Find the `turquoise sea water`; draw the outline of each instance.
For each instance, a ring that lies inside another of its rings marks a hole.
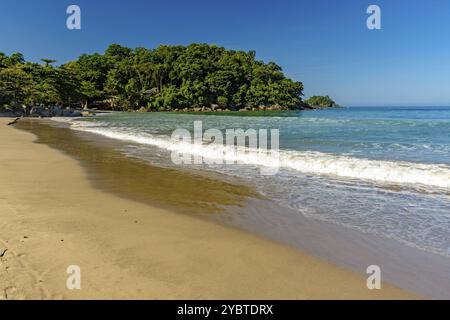
[[[176,143],[170,139],[173,130],[181,128],[193,130],[194,121],[202,121],[203,129],[280,129],[279,172],[272,176],[261,175],[260,166],[271,166],[274,159],[261,157],[250,150],[236,154],[237,165],[188,165],[183,167],[192,170],[214,171],[240,178],[280,205],[295,211],[300,216],[327,222],[364,233],[394,240],[402,244],[442,256],[450,257],[450,107],[386,107],[349,108],[309,111],[250,114],[216,115],[170,113],[121,113],[102,115],[92,118],[58,120],[69,122],[74,130],[86,131],[130,143],[120,150],[130,156],[139,157],[157,165],[176,167],[171,160],[170,154],[174,151],[187,152],[207,158],[216,156],[220,149],[212,149],[207,146],[193,147]],[[277,223],[277,216],[267,223]]]

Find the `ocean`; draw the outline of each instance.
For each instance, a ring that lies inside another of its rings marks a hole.
[[[235,219],[239,225],[251,224],[264,226],[265,233],[295,245],[296,233],[300,233],[301,227],[296,228],[296,221],[324,222],[328,226],[367,236],[372,239],[383,239],[399,246],[398,252],[408,248],[444,259],[447,265],[450,260],[450,107],[351,107],[338,109],[221,114],[151,113],[109,113],[90,118],[60,118],[56,120],[68,123],[73,130],[87,132],[122,141],[118,148],[125,156],[139,158],[157,166],[171,167],[233,177],[253,187],[272,202],[290,212],[282,217],[279,213],[269,210],[263,214],[257,211],[243,223],[241,217]],[[254,150],[241,150],[234,155],[237,164],[203,164],[177,165],[170,159],[173,152],[189,153],[206,158],[217,158],[222,151],[219,146],[198,145],[194,147],[190,144],[172,141],[171,136],[174,130],[182,128],[193,131],[195,121],[202,121],[203,130],[218,129],[223,132],[227,129],[279,129],[279,151],[276,162],[268,156],[262,156]],[[261,175],[261,167],[275,164],[280,166],[274,175]],[[333,253],[322,251],[321,256],[332,257]],[[449,295],[450,289],[448,283],[442,291]],[[435,279],[437,284],[443,279]]]
[[[170,159],[168,151],[192,152],[208,158],[210,149],[179,146],[174,147],[170,136],[175,129],[183,128],[193,131],[194,121],[202,121],[203,129],[217,128],[223,132],[227,129],[279,129],[280,135],[279,172],[273,176],[261,175],[258,165],[264,165],[255,157],[243,154],[243,163],[218,165],[191,165],[193,170],[214,170],[230,175],[235,175],[253,185],[263,194],[290,208],[298,210],[299,214],[395,239],[409,245],[444,255],[450,255],[450,108],[423,108],[354,107],[350,108],[292,112],[281,112],[266,116],[240,114],[236,116],[219,115],[151,113],[118,113],[103,115],[94,118],[62,119],[71,122],[72,129],[90,132],[134,143],[121,150],[126,154],[144,158],[154,164],[168,166],[175,166]]]

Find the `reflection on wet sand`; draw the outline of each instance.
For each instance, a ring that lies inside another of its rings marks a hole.
[[[90,179],[95,186],[105,191],[124,197],[162,207],[174,209],[184,213],[197,214],[204,214],[222,211],[227,206],[243,206],[247,197],[260,197],[257,193],[248,187],[184,171],[167,168],[156,167],[137,159],[127,157],[107,145],[110,143],[105,139],[86,135],[82,137],[76,132],[64,127],[58,126],[47,121],[39,120],[22,120],[17,124],[17,128],[31,132],[38,137],[36,142],[45,144],[62,151],[79,160],[87,172]],[[64,190],[61,192],[70,192],[70,190]]]

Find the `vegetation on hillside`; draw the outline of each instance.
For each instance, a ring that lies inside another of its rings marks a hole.
[[[272,62],[266,63],[255,59],[255,52],[234,51],[208,44],[194,44],[187,46],[161,46],[153,50],[142,48],[132,49],[115,44],[109,47],[104,54],[83,54],[78,59],[56,67],[52,59],[42,59],[42,64],[26,62],[22,54],[18,53],[8,56],[0,52],[0,107],[16,109],[24,105],[57,105],[66,107],[95,105],[115,110],[138,110],[143,108],[153,110],[168,110],[216,105],[236,110],[255,107],[276,105],[291,108],[301,106],[303,85],[285,77],[280,66]]]
[[[325,96],[313,96],[306,100],[305,101],[306,105],[307,105],[312,108],[327,108],[338,107],[338,105],[327,95]]]

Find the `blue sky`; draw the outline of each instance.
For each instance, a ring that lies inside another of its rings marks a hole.
[[[239,0],[171,0],[70,0],[0,0],[0,51],[7,53],[22,52],[27,60],[36,61],[44,57],[56,59],[60,63],[73,59],[84,53],[103,52],[110,43],[117,43],[132,47],[142,46],[152,48],[160,44],[188,44],[193,42],[212,43],[232,49],[256,50],[258,59],[275,62],[282,66],[287,76],[305,83],[305,96],[329,94],[340,104],[351,106],[394,105],[430,106],[450,104],[450,0],[390,0],[384,1],[340,0]],[[69,31],[66,27],[66,8],[71,4],[80,5],[82,12],[82,30]],[[371,4],[380,5],[382,12],[382,30],[368,30],[366,26],[366,9]]]

